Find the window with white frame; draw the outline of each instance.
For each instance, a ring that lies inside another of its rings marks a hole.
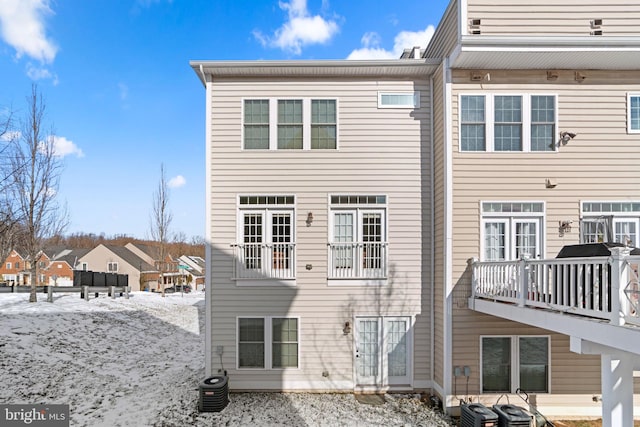
[[[271,369],[297,368],[299,364],[299,319],[287,317],[245,317],[238,319],[238,349],[237,364],[238,368]]]
[[[628,133],[640,133],[640,93],[627,93],[627,127]]]
[[[581,203],[580,239],[582,243],[615,242],[624,244],[630,246],[639,246],[640,230],[640,201],[586,201]]]
[[[118,263],[116,262],[108,262],[107,268],[107,272],[112,272],[114,273],[118,271]]]
[[[543,255],[543,246],[544,202],[481,202],[481,260],[486,261],[515,260],[524,257],[535,258]]]
[[[294,278],[295,268],[295,240],[294,215],[295,197],[291,195],[281,196],[239,196],[239,215],[238,240],[236,244],[236,270],[234,275],[236,279],[258,279],[269,278],[290,279]]]
[[[513,393],[520,389],[528,393],[549,393],[549,371],[550,349],[548,336],[483,336],[481,340],[481,370],[482,393]]]
[[[337,99],[313,99],[309,98],[287,99],[270,99],[244,99],[243,104],[243,149],[248,150],[301,150],[336,149],[338,142],[338,130]]]
[[[9,270],[10,270],[12,265],[11,262],[7,262],[6,265],[6,269]]]
[[[378,108],[420,108],[420,91],[411,91],[409,92],[378,92]]]
[[[459,96],[460,142],[460,151],[468,151],[513,152],[524,151],[528,152],[555,151],[555,137],[557,126],[557,97],[553,95],[525,95],[521,94],[507,95],[484,95],[464,94]]]
[[[336,279],[358,279],[381,278],[386,277],[387,258],[386,215],[386,195],[331,195],[330,201],[329,272],[329,278]]]

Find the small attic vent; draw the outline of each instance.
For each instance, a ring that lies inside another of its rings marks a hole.
[[[469,19],[469,29],[471,34],[481,34],[480,28],[481,24],[481,19],[475,18],[471,18],[473,19]]]
[[[592,29],[600,29],[603,24],[603,20],[601,19],[594,19],[590,21],[591,30]]]
[[[590,35],[595,36],[601,36],[603,35],[603,31],[601,30],[595,30],[590,32]]]

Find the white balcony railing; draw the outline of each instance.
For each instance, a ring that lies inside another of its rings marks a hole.
[[[328,243],[328,273],[329,279],[383,279],[387,277],[387,253],[388,243],[384,242],[350,242],[346,243]]]
[[[273,279],[290,280],[295,279],[295,243],[273,243],[269,244],[255,243],[232,244],[234,251],[234,264],[233,279]]]
[[[612,257],[559,258],[542,260],[536,259],[524,259],[517,261],[473,262],[472,273],[472,298],[485,298],[518,305],[550,309],[609,320],[613,323],[640,323],[640,313],[638,309],[638,297],[640,293],[638,286],[638,268],[640,257],[612,251]]]

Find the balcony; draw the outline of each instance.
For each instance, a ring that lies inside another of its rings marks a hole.
[[[349,242],[345,243],[328,243],[328,279],[354,279],[358,280],[375,279],[387,279],[387,253],[388,243],[384,242]]]
[[[274,279],[281,280],[295,280],[295,243],[273,243],[269,244],[257,243],[242,243],[232,245],[234,253],[233,280],[243,280],[247,279],[254,280]]]
[[[472,299],[483,299],[525,307],[551,310],[557,312],[604,320],[617,325],[629,324],[640,325],[638,274],[639,256],[621,254],[617,256],[605,256],[576,258],[534,259],[523,259],[516,261],[473,262]]]

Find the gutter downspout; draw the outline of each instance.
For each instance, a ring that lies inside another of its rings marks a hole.
[[[432,386],[435,382],[435,338],[434,334],[435,328],[435,271],[435,223],[435,211],[434,204],[435,200],[434,181],[435,177],[434,164],[434,153],[435,149],[434,136],[434,96],[433,91],[434,89],[433,74],[432,74],[429,81],[430,85],[430,178],[430,185],[431,189],[430,194],[430,276],[431,287],[430,292],[430,327],[431,325],[430,342],[431,353],[430,362],[430,378]]]
[[[212,339],[212,305],[213,301],[212,296],[213,287],[212,283],[211,252],[211,167],[211,114],[212,108],[211,104],[212,92],[211,82],[208,83],[201,63],[200,68],[206,89],[205,124],[206,127],[205,132],[206,153],[205,158],[206,163],[205,168],[205,175],[206,179],[205,190],[205,200],[206,204],[205,215],[205,320],[205,374],[207,378],[213,374],[212,360],[213,356]]]

